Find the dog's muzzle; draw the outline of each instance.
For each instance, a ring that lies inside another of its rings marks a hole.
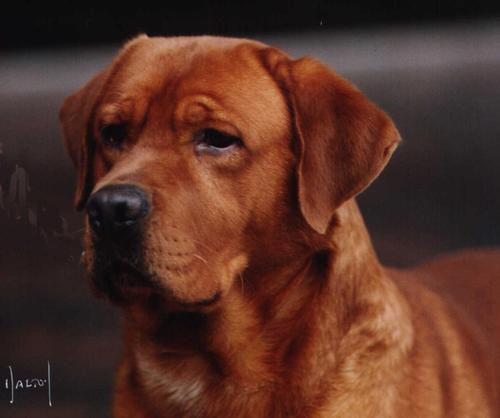
[[[135,185],[127,184],[115,184],[103,187],[91,195],[86,207],[92,242],[90,263],[87,267],[91,275],[95,288],[116,300],[122,298],[122,289],[129,287],[146,286],[151,284],[144,273],[145,269],[142,261],[143,241],[144,230],[147,218],[151,210],[149,195],[141,188]]]

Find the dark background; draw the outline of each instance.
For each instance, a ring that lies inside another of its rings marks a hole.
[[[120,356],[119,318],[114,309],[91,295],[79,265],[81,216],[71,208],[74,173],[62,145],[56,114],[64,98],[110,62],[122,42],[140,32],[168,35],[209,33],[256,38],[289,51],[293,56],[314,55],[354,82],[393,117],[405,140],[380,178],[358,199],[382,262],[406,267],[442,252],[470,246],[500,245],[500,168],[500,3],[460,1],[414,2],[410,5],[395,1],[357,3],[322,1],[254,2],[248,5],[233,2],[187,1],[154,6],[121,5],[93,7],[89,2],[60,5],[36,2],[17,2],[3,8],[0,19],[0,185],[8,191],[15,163],[26,169],[31,184],[26,208],[17,215],[0,209],[0,417],[108,417],[114,371]],[[11,364],[17,378],[43,377],[48,359],[52,365],[53,408],[47,406],[45,390],[17,390],[15,405],[9,405],[9,394],[4,385]],[[28,210],[38,215],[37,223],[29,222]]]
[[[250,2],[201,0],[167,1],[161,5],[145,2],[139,4],[132,2],[59,2],[15,1],[5,6],[0,16],[0,49],[8,50],[27,49],[46,47],[69,47],[119,42],[140,32],[146,32],[150,35],[180,35],[213,34],[239,36],[248,36],[252,34],[305,31],[321,27],[327,30],[376,27],[427,22],[436,24],[454,21],[469,21],[484,18],[488,19],[500,15],[500,1],[475,1],[459,0],[409,1],[387,0],[377,1],[287,0],[270,1],[256,0]]]

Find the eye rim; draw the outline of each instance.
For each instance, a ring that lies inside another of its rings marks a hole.
[[[214,154],[218,154],[227,152],[243,146],[243,141],[239,136],[233,135],[216,128],[206,128],[197,132],[194,137],[195,148],[197,152],[201,152]]]
[[[122,148],[123,144],[127,137],[127,128],[126,124],[122,123],[110,123],[102,126],[99,131],[103,142],[107,147],[118,149]]]

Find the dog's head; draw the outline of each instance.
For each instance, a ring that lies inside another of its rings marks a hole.
[[[212,305],[224,297],[246,268],[284,262],[293,255],[293,248],[307,248],[306,242],[327,237],[335,210],[366,187],[382,170],[399,141],[399,135],[390,119],[353,86],[317,61],[309,58],[293,60],[281,51],[253,41],[211,37],[155,38],[140,36],[127,44],[112,64],[64,102],[60,116],[67,148],[78,172],[75,205],[86,210],[85,263],[96,288],[118,300],[150,292],[161,292],[176,309],[190,309]]]

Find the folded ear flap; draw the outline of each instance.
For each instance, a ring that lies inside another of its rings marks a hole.
[[[94,184],[93,171],[95,148],[96,144],[93,137],[92,126],[93,114],[104,93],[104,88],[117,67],[140,42],[149,38],[143,34],[137,36],[125,44],[115,60],[110,66],[92,79],[81,89],[66,99],[59,113],[59,117],[63,132],[66,149],[77,170],[77,182],[74,203],[75,207],[79,210],[83,208],[90,194]]]
[[[297,171],[299,204],[304,218],[313,229],[322,234],[326,232],[334,212],[341,204],[362,191],[377,177],[387,163],[391,155],[400,141],[400,136],[391,119],[351,84],[314,59],[305,58],[294,61],[284,57],[275,68],[275,73],[288,98],[292,110],[299,157]]]
[[[74,204],[77,209],[82,209],[91,191],[93,182],[93,159],[95,144],[92,133],[91,116],[98,101],[99,94],[103,91],[103,87],[108,75],[108,71],[105,71],[95,77],[86,85],[81,89],[66,99],[60,111],[59,116],[60,122],[62,126],[63,134],[66,149],[74,164],[77,170],[77,181]]]

